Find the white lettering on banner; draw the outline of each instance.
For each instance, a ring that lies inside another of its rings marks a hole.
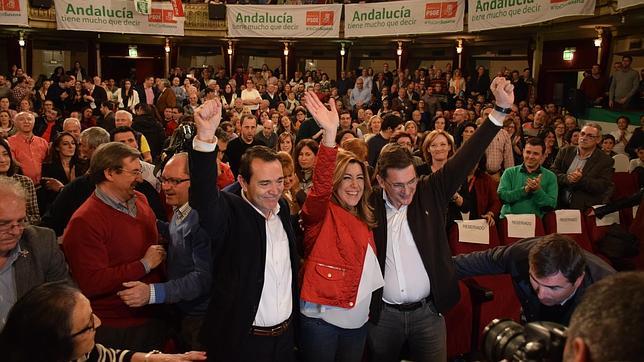
[[[455,32],[463,30],[463,24],[465,0],[410,0],[404,1],[371,3],[345,4],[345,37],[362,37],[388,35],[419,34],[428,33]]]
[[[27,0],[0,0],[0,24],[5,25],[11,25],[28,26],[28,9]]]
[[[508,229],[508,237],[517,238],[527,238],[535,236],[536,222],[536,216],[533,214],[506,214]]]
[[[581,212],[578,210],[555,210],[556,222],[556,227],[557,233],[568,234],[582,234],[581,217]]]
[[[608,214],[601,218],[595,217],[595,222],[597,227],[605,226],[609,226],[613,224],[620,224],[620,220],[619,213],[620,212],[616,211],[615,212]],[[594,205],[593,208],[594,210],[605,205]]]
[[[595,7],[596,0],[469,0],[468,5],[468,31],[476,31],[520,26],[537,23],[568,16],[593,15]]]
[[[475,220],[455,220],[458,226],[459,234],[459,242],[469,243],[484,244],[489,245],[489,226],[486,220],[482,219],[477,219]]]
[[[334,5],[299,5],[295,6],[281,5],[227,5],[227,12],[228,36],[233,37],[259,37],[304,38],[339,38],[341,4]]]
[[[110,0],[95,0],[88,4],[80,5],[72,0],[55,0],[57,29],[62,30],[72,30],[106,32],[142,34],[171,35],[184,36],[184,17],[175,18],[172,4],[154,2],[147,15],[141,14],[135,11],[135,5],[134,1]]]

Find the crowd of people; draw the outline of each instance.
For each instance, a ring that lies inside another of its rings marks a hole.
[[[553,103],[538,104],[529,69],[492,71],[479,65],[471,76],[450,65],[425,69],[361,69],[342,73],[334,80],[322,70],[296,71],[291,79],[265,65],[260,69],[237,67],[232,75],[221,68],[173,69],[165,79],[147,76],[143,82],[90,77],[78,61],[70,71],[58,67],[52,75],[32,78],[15,66],[7,76],[0,75],[0,296],[0,350],[9,351],[10,361],[86,359],[109,362],[118,356],[136,361],[205,359],[227,361],[361,361],[365,349],[373,361],[397,361],[404,351],[415,361],[447,360],[445,314],[459,301],[458,279],[473,275],[511,273],[526,321],[548,320],[567,325],[588,286],[616,272],[602,259],[580,248],[572,239],[555,234],[453,259],[446,235],[457,219],[483,219],[492,226],[510,214],[533,214],[539,217],[555,209],[589,210],[612,201],[614,157],[617,153],[630,159],[630,171],[644,181],[644,115],[633,132],[627,115],[617,117],[617,131],[606,133],[597,122],[583,123]],[[632,81],[629,56],[600,97],[613,110],[629,109],[637,97],[622,82]],[[629,232],[643,238],[644,208],[640,208]],[[31,318],[24,315],[31,302],[50,303]],[[51,330],[39,337],[40,349],[24,342],[40,330]],[[642,184],[632,203],[641,205]],[[172,355],[160,354],[161,349],[184,352]]]

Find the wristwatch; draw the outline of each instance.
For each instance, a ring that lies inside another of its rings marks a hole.
[[[503,108],[495,104],[494,109],[495,110],[502,113],[507,114],[511,113],[512,109],[510,108]]]

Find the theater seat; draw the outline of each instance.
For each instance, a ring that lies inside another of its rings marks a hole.
[[[459,287],[461,296],[459,302],[445,314],[445,319],[447,334],[447,352],[449,360],[468,355],[472,350],[471,339],[472,341],[472,301],[468,287],[461,281],[459,281]]]
[[[558,230],[557,225],[556,211],[551,211],[544,215],[543,222],[546,235],[547,234],[557,233],[568,236],[572,238],[576,241],[579,246],[588,251],[593,252],[593,248],[588,236],[588,232],[586,224],[584,218],[579,210],[570,210],[579,213],[578,218],[581,230],[581,233],[570,233],[563,230]]]
[[[622,172],[614,172],[612,178],[613,182],[615,186],[611,199],[616,200],[630,196],[637,192],[639,188],[639,182],[638,175],[634,173]]]
[[[501,245],[510,245],[517,241],[521,240],[524,238],[516,237],[510,237],[508,233],[508,221],[506,217],[500,220],[498,228],[499,232],[499,236]],[[535,236],[544,236],[545,232],[542,219],[535,215]]]

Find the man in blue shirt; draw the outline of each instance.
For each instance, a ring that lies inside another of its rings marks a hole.
[[[149,304],[175,304],[181,319],[180,336],[187,350],[199,350],[198,336],[210,297],[212,265],[209,239],[199,225],[199,217],[197,211],[191,208],[188,203],[190,182],[187,153],[178,153],[171,158],[164,167],[160,180],[166,199],[166,203],[174,207],[174,214],[169,224],[158,220],[157,225],[160,235],[169,242],[167,260],[167,269],[168,281],[164,283],[147,284],[137,281],[125,283],[126,290],[119,294],[124,301],[130,296],[136,296],[135,301],[128,304],[131,308]]]

